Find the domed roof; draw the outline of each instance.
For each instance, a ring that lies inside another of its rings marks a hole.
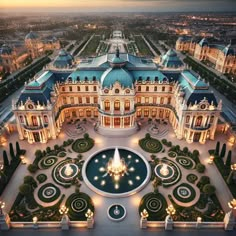
[[[59,68],[65,68],[72,65],[73,61],[73,57],[63,49],[61,50],[60,50],[58,55],[54,61],[53,64],[54,67]]]
[[[25,37],[25,40],[30,40],[39,38],[38,37],[38,36],[35,32],[31,31],[30,30],[30,34],[29,32]]]
[[[104,72],[101,77],[101,83],[102,87],[108,87],[112,86],[118,81],[121,85],[121,86],[125,88],[130,87],[130,89],[133,85],[133,78],[131,74],[129,72],[122,68],[110,68]]]
[[[183,37],[179,37],[177,40],[178,42],[182,42],[185,41]]]
[[[199,44],[201,47],[208,46],[208,42],[206,38],[203,38],[199,43]]]
[[[183,62],[181,61],[177,55],[177,54],[173,49],[169,49],[167,53],[162,57],[161,64],[163,67],[172,68],[178,68],[183,66]]]
[[[177,56],[176,52],[172,49],[169,49],[167,53],[166,54],[167,56],[172,57],[176,57]]]
[[[6,56],[6,54],[10,55],[12,53],[12,49],[8,46],[9,45],[3,44],[0,50],[1,55],[2,54],[5,54]]]
[[[125,59],[124,61],[121,57],[120,59],[119,52],[119,48],[116,49],[116,53],[114,57],[113,59],[112,57],[111,63],[112,67],[121,67],[125,65]]]
[[[230,44],[226,46],[223,50],[224,55],[228,56],[229,55],[235,55],[234,50],[231,46]]]

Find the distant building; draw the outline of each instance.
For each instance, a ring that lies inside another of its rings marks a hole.
[[[1,70],[5,71],[6,72],[13,72],[22,67],[24,62],[28,56],[28,55],[24,47],[25,46],[20,45],[16,46],[17,45],[13,46],[13,47],[6,44],[3,44],[1,48],[0,49],[0,58]]]
[[[144,118],[156,120],[163,122],[167,121],[171,124],[178,139],[185,139],[188,143],[197,142],[204,143],[209,139],[214,139],[219,117],[222,107],[221,103],[216,100],[214,93],[209,90],[209,86],[193,72],[183,68],[174,51],[169,51],[162,61],[163,65],[161,69],[151,60],[124,53],[120,54],[118,48],[116,53],[111,53],[82,61],[79,65],[75,65],[71,56],[64,51],[60,51],[59,55],[51,65],[43,71],[41,75],[26,85],[19,98],[12,103],[20,140],[25,139],[30,143],[40,142],[45,143],[50,139],[57,139],[63,123],[68,121],[86,118],[91,118],[96,121],[95,130],[104,135],[131,135],[139,130],[139,120]]]
[[[43,55],[45,52],[46,51],[57,49],[60,49],[60,43],[58,39],[54,37],[52,37],[42,40],[36,33],[31,31],[31,32],[26,35],[25,40],[25,45],[28,51],[28,52],[32,59],[36,58]]]
[[[176,42],[176,50],[184,52],[188,52],[189,54],[193,56],[200,61],[208,61],[213,64],[215,69],[224,74],[228,73],[236,74],[236,53],[234,49],[231,44],[230,44],[226,46],[224,45],[210,44],[206,38],[202,39],[198,42],[192,38],[186,37],[179,37],[177,41]]]

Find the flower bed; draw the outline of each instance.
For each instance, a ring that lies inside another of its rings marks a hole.
[[[75,141],[72,145],[72,150],[75,152],[79,153],[83,153],[89,151],[94,145],[94,140],[90,138],[81,138],[83,139],[79,139],[75,140]]]
[[[144,138],[139,140],[139,144],[142,149],[147,152],[152,153],[157,153],[161,151],[162,149],[162,145],[160,141],[156,139],[150,137],[146,137]]]

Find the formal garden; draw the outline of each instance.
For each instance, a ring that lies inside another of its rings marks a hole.
[[[147,193],[141,200],[139,207],[139,214],[145,210],[148,212],[148,220],[153,221],[162,221],[166,218],[167,197],[176,210],[176,214],[172,218],[177,221],[196,221],[197,217],[201,217],[205,221],[222,221],[224,217],[224,213],[215,193],[215,187],[210,182],[210,178],[204,174],[205,170],[205,166],[200,162],[199,151],[195,149],[192,153],[186,146],[182,150],[179,145],[174,145],[165,139],[159,140],[152,137],[147,133],[144,138],[139,140],[140,147],[146,152],[150,154],[151,159],[149,162],[152,170],[151,179],[153,188],[153,192]]]
[[[49,147],[44,150],[36,150],[34,162],[28,166],[29,173],[24,178],[24,183],[19,188],[19,192],[9,214],[12,221],[32,221],[33,216],[37,216],[38,220],[43,221],[57,221],[61,219],[60,212],[58,211],[63,202],[68,209],[68,215],[71,221],[72,220],[82,221],[87,219],[85,214],[90,208],[94,213],[94,206],[92,200],[87,194],[80,191],[81,183],[83,181],[82,172],[82,168],[84,161],[81,153],[87,152],[89,150],[94,147],[94,140],[86,133],[83,138],[77,139],[76,140],[70,139],[63,142],[63,146],[55,145],[53,149]]]

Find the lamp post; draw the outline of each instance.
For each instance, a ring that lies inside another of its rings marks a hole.
[[[142,209],[144,210],[139,214],[141,215],[140,224],[140,228],[147,228],[147,219],[149,216],[149,214],[147,210],[146,209]]]
[[[86,218],[87,216],[87,228],[93,228],[94,221],[93,216],[94,214],[91,209],[88,209],[86,213],[85,214]]]
[[[66,216],[69,210],[69,208],[68,208],[64,205],[62,205],[59,210],[59,212],[64,218],[65,214]]]
[[[176,211],[172,204],[167,207],[169,208],[166,208],[166,211],[169,216],[173,216],[176,212]]]
[[[227,213],[225,214],[224,221],[224,226],[225,230],[230,231],[234,229],[235,222],[236,218],[236,199],[231,200],[233,201],[228,202],[228,205],[231,210]]]
[[[20,156],[21,162],[22,164],[26,164],[25,156],[23,155]]]
[[[167,215],[168,214],[165,219],[165,230],[173,230],[173,225],[174,225],[172,217],[176,212],[176,211],[172,204],[170,205],[166,208]]]
[[[214,160],[214,156],[212,154],[209,158],[208,163],[211,164],[212,164]]]
[[[61,229],[64,230],[69,230],[69,216],[68,218],[67,214],[69,210],[69,208],[68,208],[64,205],[63,205],[59,208],[59,212],[62,216],[61,225]]]
[[[10,219],[9,215],[3,212],[3,208],[5,207],[5,202],[1,201],[0,202],[0,231],[3,230],[1,231],[5,230],[9,230],[10,228]]]
[[[3,214],[3,209],[5,206],[5,202],[1,201],[0,202],[0,216],[4,215]]]
[[[38,220],[37,216],[34,216],[32,220],[33,220],[33,225],[36,230],[38,227],[38,223],[37,225]]]

